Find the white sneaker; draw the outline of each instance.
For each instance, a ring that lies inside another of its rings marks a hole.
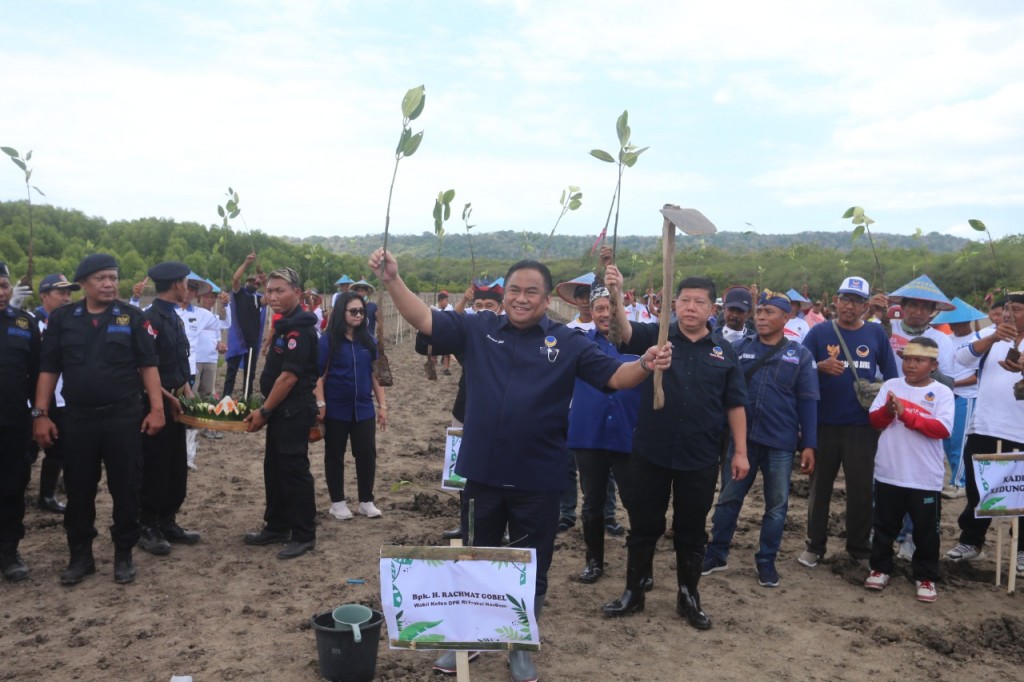
[[[917,590],[916,597],[918,601],[929,603],[935,602],[937,599],[937,591],[933,582],[927,580],[923,581],[916,581]]]
[[[952,561],[959,561],[964,560],[971,561],[978,560],[984,557],[984,552],[978,547],[960,543],[946,553],[945,557]]]
[[[815,568],[821,556],[809,550],[806,550],[800,554],[797,560],[802,565],[808,568]]]
[[[329,509],[329,514],[339,520],[345,520],[352,519],[353,515],[347,506],[347,502],[343,500],[339,502],[333,503]]]
[[[376,507],[372,501],[368,502],[360,502],[359,504],[358,513],[369,518],[376,518],[382,516],[382,512]]]
[[[872,570],[864,583],[865,588],[879,591],[884,590],[889,583],[890,579],[890,575],[878,571]]]
[[[913,540],[908,538],[898,543],[898,550],[896,557],[902,560],[911,561],[916,548]]]
[[[942,498],[947,499],[958,499],[966,496],[965,488],[951,485],[946,485],[943,489],[941,493]]]

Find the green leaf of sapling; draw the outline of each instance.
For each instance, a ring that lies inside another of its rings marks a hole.
[[[402,151],[406,157],[412,156],[418,149],[423,138],[423,133],[422,131],[412,136],[405,144]]]
[[[983,233],[987,229],[984,223],[980,220],[975,219],[971,219],[967,221],[972,229]]]
[[[561,194],[560,202],[558,202],[562,205],[566,204],[565,203],[566,196],[566,192],[564,189]]]
[[[25,155],[25,159],[23,159],[27,162],[31,160],[33,151],[31,150]]]
[[[11,159],[13,163],[19,167],[22,171],[27,171],[26,165],[20,158],[12,157]]]
[[[569,204],[569,210],[576,211],[581,205],[581,201],[577,199],[572,199]]]
[[[624,110],[622,114],[618,118],[616,122],[616,129],[618,138],[621,146],[624,147],[629,143],[630,131],[628,124],[628,110]]]
[[[843,219],[847,219],[851,218],[854,214],[856,207],[850,207],[850,208],[846,210],[842,216]]]
[[[852,232],[851,242],[855,241],[861,237],[865,231],[865,225],[860,225]]]
[[[420,106],[424,96],[425,89],[422,85],[417,87],[409,89],[404,96],[401,105],[403,117],[412,120],[412,116]]]
[[[9,147],[4,146],[0,147],[0,151],[6,154],[10,157],[14,158],[20,156],[19,152],[15,148]]]
[[[217,209],[218,214],[221,218],[225,217],[225,211],[223,207],[219,205],[218,204]]]
[[[588,153],[594,157],[600,160],[611,163],[615,163],[615,160],[609,153],[599,149],[593,149]]]
[[[455,189],[450,189],[445,191],[443,195],[443,203],[448,204],[454,199],[455,195]]]

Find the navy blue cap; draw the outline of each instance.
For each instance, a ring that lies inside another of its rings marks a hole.
[[[736,308],[748,313],[752,308],[752,297],[748,289],[741,287],[735,287],[726,292],[724,299],[724,308]]]
[[[41,281],[39,287],[39,293],[45,293],[55,289],[66,289],[70,291],[78,291],[82,288],[77,284],[68,281],[66,277],[62,274],[51,274],[44,277]]]
[[[178,262],[171,261],[157,264],[151,267],[147,272],[148,276],[155,282],[172,282],[183,279],[189,276],[191,270],[186,264]]]
[[[112,255],[103,253],[97,253],[85,257],[79,264],[74,275],[74,281],[79,282],[85,279],[94,273],[104,270],[112,269],[119,270],[119,266],[117,261]]]
[[[6,263],[0,261],[0,277],[10,278],[10,272],[8,267]]]

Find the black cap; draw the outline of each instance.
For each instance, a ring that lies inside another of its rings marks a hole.
[[[155,282],[173,282],[187,277],[191,271],[189,267],[183,263],[171,261],[157,264],[151,267],[147,272],[148,276]]]
[[[728,290],[724,298],[724,308],[736,308],[748,313],[752,308],[752,298],[748,289],[739,287]]]
[[[74,276],[74,281],[79,282],[85,279],[95,272],[111,269],[119,270],[119,266],[117,261],[111,254],[98,253],[87,256],[81,261],[76,270]]]
[[[9,279],[10,277],[10,272],[8,267],[6,263],[0,261],[0,277],[5,277]]]

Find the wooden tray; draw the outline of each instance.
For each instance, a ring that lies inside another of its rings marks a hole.
[[[204,419],[193,416],[180,414],[176,416],[176,421],[195,428],[203,428],[219,431],[248,432],[248,422]]]

